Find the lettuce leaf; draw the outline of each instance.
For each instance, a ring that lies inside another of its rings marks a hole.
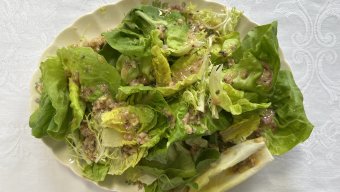
[[[216,37],[212,46],[211,55],[211,60],[213,64],[219,64],[226,63],[228,60],[232,55],[240,46],[241,45],[240,36],[238,32],[234,32],[221,36]]]
[[[223,10],[221,11],[223,12],[216,12],[210,9],[205,9],[197,10],[195,5],[194,5],[190,3],[186,8],[187,15],[189,15],[192,20],[197,23],[201,25],[203,25],[208,29],[216,31],[220,34],[227,34],[227,33],[235,31],[236,28],[240,19],[240,16],[243,14],[235,8],[230,8],[232,9],[227,8]]]
[[[187,145],[182,142],[176,142],[167,147],[167,141],[163,139],[160,143],[150,150],[149,154],[143,159],[141,161],[137,168],[144,172],[157,178],[152,184],[146,187],[146,190],[153,191],[166,191],[171,190],[178,191],[182,191],[186,186],[192,188],[199,188],[193,181],[197,176],[208,168],[209,168],[211,163],[216,161],[220,157],[220,153],[217,148],[210,148],[206,145],[200,147],[199,148],[195,142],[191,143],[186,141]],[[201,140],[207,141],[206,140],[201,138]]]
[[[127,169],[131,167],[135,167],[146,153],[148,149],[144,148],[136,148],[136,150],[131,154],[127,155],[123,152],[121,147],[117,147],[113,148],[110,148],[112,149],[106,151],[106,155],[110,160],[110,165],[111,165],[108,171],[108,174],[113,175],[122,175]]]
[[[236,62],[231,68],[226,71],[226,79],[232,84],[234,88],[246,91],[252,91],[264,96],[272,94],[272,89],[276,82],[278,72],[280,68],[280,60],[278,52],[277,27],[277,22],[273,22],[273,23],[256,27],[248,33],[241,43],[241,47],[233,55]]]
[[[219,159],[220,155],[220,153],[218,149],[214,148],[204,148],[199,151],[195,160],[196,167],[197,171],[201,173],[202,172],[209,168],[211,164],[212,163]]]
[[[127,100],[129,96],[140,93],[141,92],[146,92],[151,91],[156,89],[150,86],[146,86],[138,85],[136,86],[123,86],[119,87],[118,92],[116,96],[116,97],[119,101],[123,101]]]
[[[165,43],[168,47],[172,55],[181,56],[188,53],[192,48],[191,44],[188,43],[188,39],[189,25],[185,22],[185,18],[180,12],[176,11],[172,11],[163,15],[163,10],[152,6],[143,5],[136,9],[130,12],[130,13],[122,23],[127,23],[127,26],[131,26],[131,23],[134,23],[141,32],[146,36],[147,36],[154,30],[158,28],[160,30],[165,30],[161,32],[164,33],[165,39]],[[136,26],[132,27],[132,28],[136,29]]]
[[[117,107],[108,112],[104,112],[101,116],[101,126],[114,129],[117,131],[123,133],[127,133],[134,134],[139,133],[143,131],[147,131],[153,128],[157,121],[157,115],[150,107],[146,106],[138,105],[134,106],[128,105],[130,106]]]
[[[242,41],[242,42],[241,46],[243,50],[247,50],[249,51],[260,60],[266,62],[267,62],[271,65],[271,69],[274,71],[278,71],[280,67],[280,62],[278,52],[277,28],[277,21],[275,21],[270,24],[255,27],[253,30],[249,31],[245,38]],[[274,72],[274,80],[276,75],[278,74]]]
[[[110,45],[106,43],[99,51],[98,54],[102,55],[106,60],[108,63],[114,66],[116,66],[116,63],[120,55],[120,54],[117,50],[113,49]]]
[[[269,87],[266,87],[258,83],[261,76],[263,72],[264,68],[262,64],[252,53],[248,52],[247,52],[245,53],[244,53],[242,58],[239,63],[238,63],[234,65],[230,68],[226,70],[225,71],[224,79],[229,83],[231,83],[233,87],[240,90],[257,92],[262,93],[266,90],[267,92]]]
[[[266,142],[271,153],[275,155],[280,155],[285,153],[301,142],[305,141],[310,135],[313,129],[313,125],[309,121],[305,113],[303,105],[303,96],[300,91],[295,82],[291,72],[285,70],[279,72],[278,77],[277,83],[274,89],[274,93],[271,98],[272,106],[276,114],[275,119],[276,127],[273,129],[266,129],[264,135],[267,139]]]
[[[163,12],[158,8],[153,6],[147,5],[143,5],[133,10],[132,10],[123,21],[123,22],[128,28],[133,29],[137,29],[143,33],[145,35],[147,35],[158,26],[163,25],[167,25],[167,23],[164,19],[164,17],[159,13]]]
[[[125,55],[130,56],[147,57],[151,55],[150,49],[152,46],[152,31],[156,29],[157,26],[161,25],[165,25],[168,23],[159,15],[160,11],[158,8],[151,6],[139,6],[141,7],[132,10],[124,19],[122,23],[119,27],[112,30],[103,34],[105,39],[111,47],[117,50],[121,53]]]
[[[239,116],[234,117],[234,121],[232,125],[226,129],[219,132],[224,142],[231,142],[237,144],[245,141],[247,138],[249,136],[256,130],[259,128],[260,122],[260,118],[259,114],[253,113],[246,113],[244,114]]]
[[[169,85],[170,86],[157,87],[158,92],[159,91],[166,97],[172,96],[174,94],[191,85],[198,81],[203,79],[205,75],[209,65],[209,60],[208,51],[204,49],[204,50],[201,51],[190,56],[184,56],[175,61],[175,62],[171,67],[173,79],[173,84]]]
[[[63,48],[58,50],[57,57],[51,58],[41,63],[42,81],[45,94],[42,98],[41,106],[35,114],[33,114],[30,124],[34,131],[33,135],[41,137],[47,134],[56,139],[62,139],[68,132],[70,128],[73,131],[78,128],[80,123],[83,118],[85,111],[85,103],[80,99],[81,91],[87,89],[92,93],[88,95],[81,95],[88,101],[93,101],[103,94],[115,94],[120,83],[120,78],[115,68],[107,63],[104,58],[96,53],[90,48]],[[49,123],[47,119],[53,116]],[[47,115],[44,117],[43,113]]]
[[[32,128],[32,134],[37,137],[41,137],[47,134],[53,138],[58,139],[62,139],[69,130],[69,125],[71,116],[71,110],[69,110],[69,93],[68,89],[67,78],[64,71],[60,61],[58,57],[52,57],[41,63],[40,69],[42,73],[42,77],[43,89],[44,93],[41,99],[40,106],[35,113],[31,116],[30,121],[30,125]],[[50,120],[48,123],[48,118]]]
[[[35,137],[40,138],[46,135],[47,135],[47,130],[52,120],[53,122],[53,117],[55,114],[55,110],[53,107],[50,99],[46,93],[43,93],[40,99],[40,102],[39,107],[30,117],[29,121],[29,125],[32,129],[32,135]]]
[[[95,163],[91,165],[87,165],[84,169],[83,172],[83,176],[93,181],[99,182],[100,181],[104,181],[105,178],[109,170],[109,168],[110,166],[106,164]]]
[[[193,159],[190,154],[190,151],[185,148],[181,145],[177,144],[174,144],[176,153],[168,159],[168,167],[166,170],[166,174],[171,177],[176,178],[174,177],[188,178],[193,177],[196,173],[195,163]]]
[[[150,131],[148,132],[149,138],[142,146],[142,147],[149,148],[153,147],[160,142],[160,140],[164,137],[165,133],[170,127],[170,122],[169,124],[168,119],[165,115],[159,114],[158,113],[157,123],[154,128]]]
[[[130,58],[130,57],[123,55],[122,55],[118,58],[116,67],[120,74],[122,80],[125,84],[129,84],[140,75],[139,65],[138,64],[136,60]]]
[[[193,84],[199,80],[200,78],[201,77],[197,74],[193,74],[181,81],[179,81],[173,85],[161,87],[157,87],[156,89],[160,92],[161,92],[163,96],[168,97],[172,96],[173,95],[187,87]]]
[[[197,92],[194,88],[190,88],[186,90],[183,93],[182,97],[185,102],[189,104],[195,108],[195,110],[199,110],[197,109],[200,108],[199,103],[200,102],[199,99],[199,95],[198,90]]]
[[[167,156],[169,148],[170,149],[172,149],[167,147],[167,140],[165,139],[163,139],[159,141],[160,142],[156,144],[155,147],[151,148],[148,153],[148,154],[145,158],[145,160],[150,161],[159,162],[157,163],[166,164],[167,162],[168,156]]]
[[[151,39],[140,34],[124,28],[116,28],[111,31],[104,33],[103,34],[104,37],[108,44],[113,48],[123,54],[129,56],[137,56],[141,57],[150,55],[150,51],[149,48],[151,43]]]
[[[73,48],[63,48],[58,50],[57,54],[64,67],[66,72],[69,73],[74,80],[79,81],[82,90],[87,93],[81,96],[86,100],[92,102],[99,98],[101,96],[105,94],[110,94],[114,97],[120,84],[120,77],[116,69],[112,65],[108,64],[102,56],[95,52],[90,48],[81,47]]]
[[[227,128],[230,124],[231,120],[229,115],[225,113],[221,113],[219,119],[215,119],[210,112],[204,113],[204,115],[200,112],[196,111],[192,111],[187,103],[183,102],[177,102],[170,105],[172,112],[175,117],[175,126],[169,132],[167,137],[168,139],[168,146],[173,142],[196,136],[200,136],[213,133],[219,130]],[[189,121],[190,118],[196,119],[193,121]]]
[[[193,42],[189,42],[189,25],[185,22],[186,20],[185,18],[180,12],[176,11],[172,11],[171,13],[166,15],[165,19],[168,23],[166,33],[165,31],[166,38],[165,42],[168,47],[170,50],[172,55],[177,56],[182,56],[186,54],[190,51],[191,51]],[[195,39],[190,40],[195,42]]]
[[[151,57],[137,57],[127,56],[122,54],[118,59],[117,62],[116,67],[122,79],[125,84],[149,84],[153,82],[154,80],[153,72],[152,59]],[[142,81],[135,81],[139,79]]]
[[[80,99],[80,89],[78,85],[70,78],[69,81],[69,90],[70,106],[72,109],[73,119],[72,119],[70,127],[72,132],[73,131],[76,130],[80,125],[81,122],[84,116],[86,107],[86,103]]]
[[[171,80],[171,73],[170,66],[167,59],[164,55],[161,48],[158,46],[156,45],[152,47],[151,52],[153,56],[152,60],[152,64],[154,71],[154,75],[156,80],[157,86],[167,86],[170,84]]]
[[[211,106],[218,106],[222,108],[226,111],[234,115],[239,115],[245,112],[263,108],[268,108],[270,105],[270,103],[253,103],[248,100],[245,96],[243,91],[236,90],[229,84],[223,83],[222,80],[223,79],[222,66],[214,66],[210,75],[209,82],[209,88],[211,99]],[[214,115],[217,113],[213,111]]]
[[[126,101],[128,104],[133,105],[140,104],[147,105],[158,111],[162,111],[167,108],[168,108],[168,104],[160,92],[155,89],[155,88],[147,86],[123,86],[118,89],[118,93],[116,97],[118,101]]]
[[[111,165],[110,169],[109,174],[116,175],[120,175],[124,173],[127,169],[135,167],[143,157],[147,155],[147,149],[151,148],[157,144],[161,139],[168,128],[169,124],[166,117],[162,115],[158,115],[157,123],[154,128],[147,132],[148,138],[145,143],[140,143],[138,147],[135,142],[134,144],[128,143],[124,143],[125,146],[121,145],[111,146],[114,148],[107,148],[106,152],[106,156],[110,159],[110,165]],[[119,140],[120,136],[116,137],[112,137],[110,141],[116,143],[119,141],[111,141],[114,140]],[[127,154],[124,152],[127,148],[130,154]],[[128,148],[125,147],[128,146]]]
[[[170,146],[170,144],[174,142],[184,138],[188,136],[186,129],[185,130],[185,125],[182,120],[183,120],[184,116],[188,113],[189,109],[189,107],[186,103],[182,102],[177,102],[171,105],[170,106],[171,110],[174,115],[175,121],[176,122],[174,128],[170,129],[168,135],[168,141],[167,145]]]
[[[190,55],[181,57],[174,62],[171,66],[172,78],[173,76],[174,81],[179,81],[183,80],[187,77],[191,75],[196,74],[201,71],[200,70],[200,69],[203,64],[203,60],[202,55],[199,54],[199,53],[195,53]]]
[[[163,190],[162,190],[158,187],[157,182],[155,182],[151,184],[144,187],[144,191],[147,192],[163,192]]]
[[[172,11],[168,13],[164,13],[164,10],[151,6],[143,5],[133,10],[124,18],[121,26],[109,32],[104,33],[104,36],[109,45],[124,55],[144,57],[150,55],[150,49],[154,44],[152,35],[153,36],[154,31],[158,31],[159,38],[163,39],[171,54],[175,56],[181,56],[186,54],[192,50],[192,46],[196,40],[195,38],[189,39],[189,26],[186,22],[186,18],[178,11]]]
[[[189,150],[184,147],[181,142],[177,142],[170,146],[166,154],[166,163],[163,164],[156,161],[150,161],[143,159],[138,167],[138,168],[151,175],[157,177],[157,180],[150,186],[148,190],[155,189],[162,191],[167,191],[184,185],[189,182],[189,180],[197,174],[194,160],[191,155]]]

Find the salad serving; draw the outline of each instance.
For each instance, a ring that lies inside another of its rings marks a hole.
[[[72,156],[84,177],[96,182],[102,182],[110,175],[120,176],[130,185],[137,185],[146,192],[193,191],[224,191],[234,186],[257,171],[272,159],[272,155],[282,155],[308,138],[313,128],[305,114],[303,104],[303,97],[289,70],[281,69],[277,33],[277,22],[255,27],[242,40],[237,28],[242,13],[234,8],[226,8],[221,12],[207,9],[199,10],[192,4],[183,4],[179,6],[171,6],[156,0],[152,5],[140,5],[130,11],[116,28],[102,33],[101,37],[58,49],[56,55],[48,58],[40,64],[41,78],[36,84],[36,90],[40,95],[39,106],[30,117],[29,125],[32,129],[32,135],[38,138],[47,137],[63,141],[68,144]]]

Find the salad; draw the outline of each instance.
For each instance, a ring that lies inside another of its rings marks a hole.
[[[310,136],[313,126],[306,117],[303,105],[303,97],[290,71],[281,69],[277,36],[277,22],[255,27],[242,40],[236,28],[243,13],[234,8],[225,8],[222,13],[207,9],[199,10],[192,4],[177,6],[168,6],[157,1],[150,5],[141,5],[130,11],[117,27],[104,33],[98,38],[59,49],[56,55],[48,58],[40,64],[41,77],[35,88],[40,95],[39,107],[30,117],[29,124],[32,129],[32,135],[38,138],[47,137],[66,142],[77,165],[85,177],[96,182],[104,181],[110,175],[120,176],[129,184],[138,186],[148,192],[193,191],[222,191],[230,188],[258,170],[266,163],[272,160],[272,155],[282,155]]]

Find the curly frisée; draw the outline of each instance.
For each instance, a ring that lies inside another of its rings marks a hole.
[[[282,155],[308,138],[313,128],[305,115],[302,95],[294,80],[290,71],[281,69],[277,36],[277,22],[255,27],[241,40],[237,27],[242,13],[234,8],[226,8],[221,12],[205,9],[199,10],[192,4],[177,6],[167,6],[156,1],[151,5],[141,5],[131,10],[117,27],[104,33],[98,38],[59,49],[56,55],[48,58],[40,64],[41,77],[36,87],[40,95],[39,108],[31,115],[29,124],[32,129],[32,135],[38,138],[47,137],[66,142],[74,159],[84,177],[96,182],[104,181],[110,175],[120,176],[130,185],[137,185],[146,192],[199,191],[203,192],[227,190],[256,172],[267,163],[273,159],[272,155]]]

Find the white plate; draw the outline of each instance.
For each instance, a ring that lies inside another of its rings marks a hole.
[[[119,24],[127,13],[133,8],[134,8],[140,4],[151,3],[153,0],[121,0],[116,3],[104,6],[89,14],[83,16],[78,19],[70,26],[60,33],[48,48],[44,52],[39,62],[46,60],[45,59],[56,54],[57,49],[72,44],[78,43],[83,39],[91,39],[100,36],[100,34],[113,28]],[[59,162],[73,170],[78,175],[82,177],[81,171],[78,168],[71,157],[70,152],[65,143],[60,141],[56,141],[49,138],[43,138],[43,142],[50,148]],[[114,191],[125,192],[138,191],[136,186],[127,185],[123,180],[116,176],[108,176],[104,182],[95,183],[100,187]],[[31,93],[30,106],[32,113],[38,106],[35,101],[39,96],[34,87],[35,84],[39,79],[41,75],[38,69],[33,76],[31,83]],[[247,18],[247,17],[243,16],[236,30],[241,33],[241,39],[245,36],[247,32],[258,25]],[[195,3],[198,9],[207,8],[217,11],[222,10],[224,6],[215,2],[204,0],[195,0]],[[290,67],[284,59],[281,49],[279,50],[281,61],[281,68],[290,69]],[[172,0],[170,4],[181,4],[184,0]]]

